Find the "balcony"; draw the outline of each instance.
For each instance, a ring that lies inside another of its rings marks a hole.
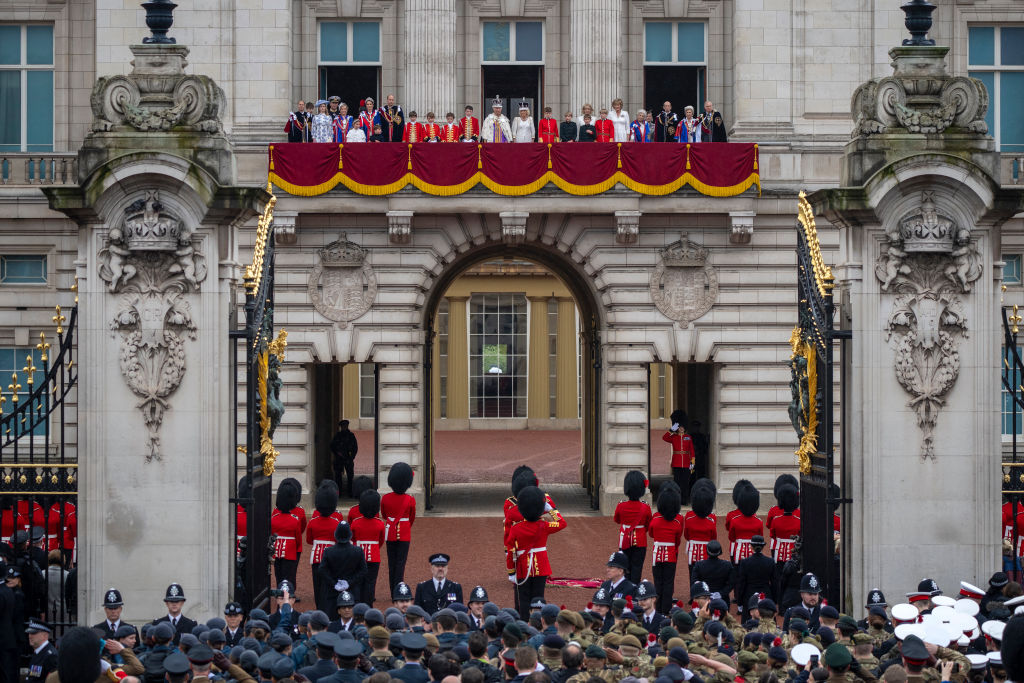
[[[1003,186],[1024,184],[1024,151],[1017,152],[1005,152],[1001,154],[1000,169],[1000,179]]]
[[[0,153],[0,187],[77,185],[77,155],[68,153]]]

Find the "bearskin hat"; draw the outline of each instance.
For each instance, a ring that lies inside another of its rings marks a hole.
[[[687,414],[684,410],[676,409],[671,413],[670,418],[670,422],[674,424],[678,424],[684,427],[688,426],[688,421]]]
[[[707,518],[713,511],[717,495],[717,490],[713,482],[707,478],[701,478],[696,481],[691,491],[691,503],[693,511],[698,517]]]
[[[545,502],[545,497],[543,491],[539,488],[535,486],[527,486],[520,491],[517,497],[517,508],[526,521],[538,521],[544,512]]]
[[[776,495],[779,506],[784,512],[791,513],[799,507],[800,502],[799,493],[796,487],[786,484],[779,488]]]
[[[413,471],[410,465],[404,462],[399,462],[392,466],[388,474],[388,485],[395,493],[404,494],[412,484],[413,480]]]
[[[677,485],[673,482],[666,482],[660,486],[657,502],[657,509],[664,519],[671,522],[679,514],[681,507],[681,492]]]
[[[643,473],[637,470],[631,470],[625,474],[623,488],[624,494],[632,501],[637,501],[643,496],[647,488],[647,478]]]
[[[70,683],[93,683],[100,675],[100,659],[97,655],[100,648],[100,639],[92,630],[84,627],[72,627],[62,636],[58,653],[57,671],[61,681],[66,681]]]
[[[1001,645],[1002,662],[1009,680],[1016,681],[1024,677],[1024,617],[1014,616],[1008,621],[1004,630]]]
[[[364,518],[371,519],[377,516],[380,510],[381,496],[375,489],[370,489],[363,492],[359,498],[359,512]]]
[[[787,485],[794,487],[799,491],[799,483],[794,475],[786,473],[778,476],[773,487],[773,494],[777,501],[779,500],[779,493],[782,486]]]
[[[252,487],[250,477],[245,476],[240,478],[237,487],[237,497],[240,499],[247,499],[251,494]],[[245,502],[240,502],[243,507],[248,504]]]
[[[512,482],[512,495],[517,497],[521,491],[523,489],[530,486],[537,486],[537,480],[532,470],[528,470],[520,473]]]
[[[758,490],[751,484],[747,481],[748,486],[744,487],[739,490],[737,506],[743,515],[748,516],[752,516],[756,514],[759,508],[760,502],[760,495]]]
[[[339,495],[338,485],[332,480],[326,479],[321,482],[315,495],[314,503],[316,509],[322,517],[329,517],[337,511]]]
[[[276,499],[276,508],[282,512],[288,513],[297,506],[300,500],[300,495],[299,490],[286,479],[281,482],[278,487]]]
[[[373,478],[366,475],[361,475],[354,478],[352,484],[352,495],[357,500],[359,499],[363,491],[375,488]]]
[[[512,477],[513,484],[518,478],[527,474],[531,477],[533,482],[532,485],[537,486],[539,482],[534,471],[530,466],[523,464],[524,465],[517,466],[513,472]]]
[[[753,488],[753,484],[748,480],[744,479],[740,479],[735,484],[732,491],[732,500],[734,505],[738,508],[739,506],[739,495],[742,490],[746,488]]]
[[[297,507],[302,495],[302,486],[298,480],[292,477],[284,478],[279,485],[279,488],[283,486],[288,486],[293,487],[296,493],[295,502]]]

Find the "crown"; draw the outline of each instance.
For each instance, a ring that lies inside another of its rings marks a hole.
[[[708,250],[696,244],[685,239],[681,240],[665,248],[661,253],[663,262],[665,266],[686,267],[703,267],[708,257]]]
[[[899,235],[903,243],[903,248],[907,253],[924,252],[941,252],[948,253],[952,251],[955,233],[955,227],[952,221],[938,214],[936,208],[932,191],[923,192],[921,207],[919,211],[905,218],[900,222]]]
[[[147,191],[145,199],[138,199],[125,209],[125,227],[122,239],[131,251],[172,251],[178,248],[179,241],[186,236],[181,222],[165,213],[163,205],[159,201],[157,191]]]
[[[362,264],[366,256],[366,251],[356,244],[348,241],[344,233],[338,239],[319,250],[322,267],[354,267]]]

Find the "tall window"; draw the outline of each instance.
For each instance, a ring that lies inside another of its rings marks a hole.
[[[1022,256],[1019,254],[1003,254],[1001,257],[1005,264],[1003,268],[1003,283],[1007,285],[1018,285],[1022,284]]]
[[[42,351],[32,348],[9,348],[0,348],[0,388],[8,399],[3,405],[5,415],[14,412],[14,393],[18,398],[18,407],[23,406],[29,399],[30,391],[35,389],[43,379]],[[41,436],[45,434],[45,423],[41,420],[32,431],[33,435]],[[38,416],[44,415],[45,406],[41,402],[30,409]],[[35,384],[30,384],[29,380],[30,374]],[[27,430],[29,420],[24,426]],[[15,384],[15,374],[17,379]],[[35,371],[31,372],[32,367]]]
[[[437,318],[439,361],[439,375],[440,379],[439,394],[439,413],[441,418],[447,418],[448,378],[448,366],[449,356],[448,352],[449,338],[449,303],[446,297],[439,303]]]
[[[1001,381],[1002,411],[1002,435],[1007,436],[1012,435],[1014,430],[1014,411],[1016,415],[1016,431],[1018,435],[1024,434],[1024,415],[1019,407],[1015,408],[1012,395]],[[1022,377],[1020,372],[1011,370],[1015,367],[1013,360],[1013,356],[1006,347],[1003,347],[1002,381],[1004,382],[1011,377],[1011,371],[1013,375],[1013,385],[1019,399],[1022,393]],[[1017,347],[1017,353],[1021,354],[1021,347]]]
[[[982,81],[988,90],[990,98],[990,105],[986,114],[986,122],[1001,151],[1006,152],[1024,152],[1024,116],[1020,115],[1024,107],[1024,26],[971,26],[968,32],[969,48],[968,53],[969,75]]]
[[[319,24],[319,95],[323,100],[336,95],[349,106],[349,115],[358,116],[359,102],[368,97],[374,98],[379,106],[381,50],[380,23],[376,21],[324,21]]]
[[[9,25],[0,25],[0,152],[52,152],[54,135],[54,82],[53,25]]]
[[[646,106],[656,112],[661,111],[663,102],[670,101],[675,112],[681,117],[685,106],[693,106],[697,112],[701,111],[706,94],[707,44],[706,36],[707,24],[700,22],[649,21],[644,24],[644,98]]]
[[[525,101],[535,120],[539,119],[538,110],[542,105],[541,84],[543,80],[544,48],[544,23],[540,21],[483,21],[481,27],[482,93],[481,112],[490,113],[492,98],[500,96],[506,113],[510,116],[517,115],[519,102]]]
[[[375,364],[371,363],[360,363],[359,368],[359,418],[375,418]]]
[[[47,281],[47,257],[43,255],[10,254],[8,255],[0,255],[0,285],[45,285]]]
[[[644,58],[645,64],[677,64],[700,65],[706,64],[706,43],[705,38],[706,24],[702,22],[647,22],[644,27],[645,31],[644,42],[645,47]]]
[[[521,63],[542,64],[544,60],[544,38],[543,23],[538,21],[485,21],[482,25],[482,62],[487,63]]]
[[[470,301],[470,418],[509,418],[526,416],[527,392],[527,302],[524,294],[474,294]]]

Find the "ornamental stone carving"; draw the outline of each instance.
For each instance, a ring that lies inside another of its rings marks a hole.
[[[339,238],[319,251],[319,261],[310,274],[308,282],[308,292],[315,309],[324,317],[343,325],[360,317],[367,312],[374,302],[377,291],[376,275],[366,259],[367,253],[362,247],[346,239],[343,233]]]
[[[709,253],[706,249],[684,238],[660,251],[660,259],[651,276],[650,284],[651,296],[658,310],[667,317],[682,324],[686,325],[707,313],[716,301],[718,293],[718,283],[716,271],[707,263]]]
[[[123,221],[108,231],[103,248],[98,253],[98,273],[111,292],[121,294],[116,311],[108,326],[120,337],[119,356],[120,371],[129,389],[141,399],[138,405],[148,432],[146,454],[147,461],[161,458],[159,433],[165,411],[170,407],[169,398],[179,387],[185,372],[185,339],[196,339],[196,327],[186,295],[197,291],[207,275],[206,261],[200,250],[200,243],[190,228],[166,209],[156,191],[150,191],[125,208]]]
[[[973,284],[982,274],[982,259],[968,229],[956,225],[954,221],[938,212],[932,192],[927,191],[922,194],[921,207],[905,217],[889,235],[874,270],[883,290],[896,295],[886,323],[887,338],[896,354],[894,368],[898,382],[912,397],[908,405],[915,410],[922,437],[921,458],[934,458],[933,432],[946,397],[956,382],[960,368],[959,345],[969,334],[961,296],[970,292]]]

